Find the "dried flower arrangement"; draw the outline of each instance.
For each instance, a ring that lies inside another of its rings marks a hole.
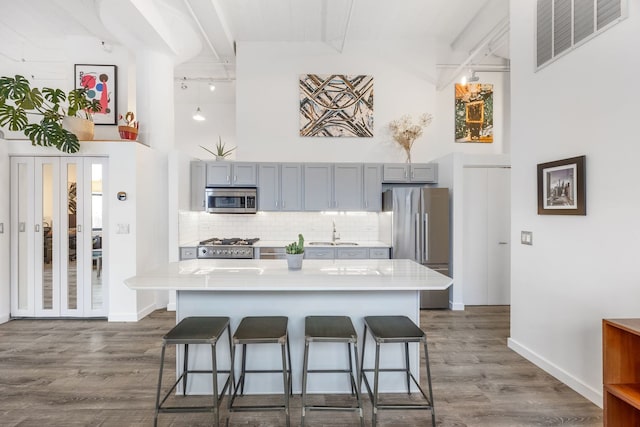
[[[389,128],[391,129],[393,138],[405,151],[407,156],[407,163],[411,163],[411,150],[415,140],[421,136],[424,128],[425,128],[432,122],[433,116],[428,113],[422,113],[418,118],[418,122],[414,123],[413,117],[407,114],[396,120],[390,121]]]

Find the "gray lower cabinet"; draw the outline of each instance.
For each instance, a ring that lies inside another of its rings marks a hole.
[[[180,260],[195,259],[197,256],[197,247],[180,247]]]
[[[348,248],[337,248],[336,253],[336,259],[369,259],[369,249],[365,248],[355,247],[350,247]]]
[[[382,248],[369,248],[369,258],[372,259],[389,259],[390,255],[390,249],[386,247]]]
[[[327,247],[320,248],[316,247],[317,248],[312,248],[306,247],[304,253],[304,259],[335,259],[335,249]]]

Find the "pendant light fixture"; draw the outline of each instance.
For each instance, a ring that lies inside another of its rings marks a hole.
[[[192,117],[194,121],[205,121],[206,119],[206,118],[202,113],[200,108],[199,105],[196,109],[196,110]]]
[[[198,92],[198,105],[192,117],[194,121],[205,121],[206,117],[203,115],[201,110],[199,106],[200,102],[200,85],[198,84],[196,89]]]

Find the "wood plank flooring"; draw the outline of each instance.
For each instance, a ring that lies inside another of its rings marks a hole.
[[[152,426],[161,338],[175,323],[174,312],[156,311],[138,323],[111,323],[101,320],[15,320],[0,326],[0,426]],[[585,426],[602,426],[602,410],[507,348],[506,341],[509,334],[509,307],[495,307],[470,307],[461,312],[435,310],[422,312],[421,325],[428,335],[438,427]],[[384,411],[379,416],[379,426],[393,427],[430,425],[427,411]],[[228,425],[272,427],[285,425],[282,412],[233,413]],[[359,425],[353,413],[312,412],[305,423],[310,427]],[[189,426],[212,425],[207,414],[160,414],[159,426]],[[300,396],[292,398],[291,422],[294,427],[300,424]],[[365,398],[365,419],[368,426],[371,421],[371,407]],[[326,396],[327,401],[342,401],[343,396]],[[169,367],[174,366],[174,351],[169,351]],[[189,397],[189,403],[198,403],[199,397]],[[222,420],[228,413],[223,409]]]

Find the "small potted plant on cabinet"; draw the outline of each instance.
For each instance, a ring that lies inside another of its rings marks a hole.
[[[286,251],[286,256],[289,269],[293,270],[297,270],[302,268],[302,263],[304,255],[304,239],[302,234],[298,234],[298,242],[294,242],[290,244],[285,247]]]
[[[0,126],[7,126],[10,131],[22,131],[31,141],[33,145],[48,146],[55,146],[58,150],[68,153],[75,153],[80,149],[79,139],[93,139],[93,127],[92,114],[100,111],[101,107],[97,100],[90,101],[87,96],[87,88],[81,88],[72,90],[67,93],[60,89],[46,88],[32,88],[30,82],[22,76],[18,75],[14,77],[0,77]],[[70,121],[80,121],[83,133],[78,135],[65,128]],[[43,117],[34,123],[30,123],[28,114]]]

